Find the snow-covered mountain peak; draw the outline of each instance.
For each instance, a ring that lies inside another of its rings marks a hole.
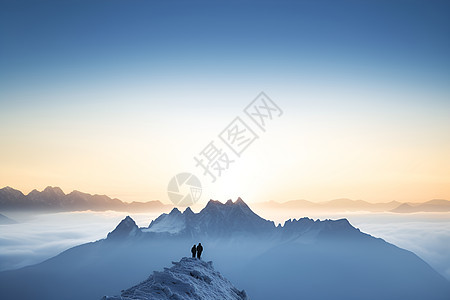
[[[199,300],[205,299],[242,300],[248,299],[245,291],[240,291],[229,281],[213,268],[212,262],[207,262],[194,258],[188,258],[184,257],[180,262],[172,262],[173,266],[170,268],[166,268],[161,272],[154,272],[148,279],[137,285],[123,292],[120,296],[110,297],[104,297],[103,300],[133,300],[158,299],[162,300],[167,299],[184,299],[188,300],[192,299]]]
[[[128,216],[122,220],[113,231],[108,234],[108,239],[111,238],[123,238],[135,236],[140,233],[140,231],[134,220],[129,216]]]
[[[206,206],[198,213],[194,213],[188,206],[182,214],[176,207],[169,213],[164,213],[150,223],[148,228],[138,229],[139,233],[166,234],[182,237],[191,237],[220,238],[226,236],[246,235],[253,236],[265,235],[266,236],[277,236],[285,238],[297,238],[308,232],[315,236],[321,234],[339,236],[352,236],[360,231],[353,227],[346,219],[317,221],[307,218],[295,219],[286,221],[283,226],[276,227],[273,221],[266,220],[254,213],[248,205],[239,197],[234,203],[230,200],[224,203],[214,200],[210,200]],[[125,228],[137,228],[135,225],[127,227],[123,224],[119,225],[115,231],[127,232],[131,230]],[[125,236],[129,236],[128,232]]]
[[[210,200],[202,211],[213,211],[220,210],[226,208],[234,208],[238,207],[242,208],[246,210],[250,210],[251,211],[247,204],[239,197],[234,203],[231,199],[230,199],[225,202],[227,203],[223,203],[217,200]]]
[[[189,213],[181,213],[176,207],[168,214],[162,214],[156,219],[151,222],[148,228],[141,230],[144,232],[166,232],[171,234],[175,234],[180,232],[186,228],[186,217]]]
[[[258,233],[264,230],[270,230],[274,228],[273,222],[268,221],[255,214],[242,200],[234,202],[230,200],[225,203],[211,199],[206,206],[198,213],[194,213],[189,207],[182,213],[175,209],[168,214],[163,214],[151,222],[148,228],[142,229],[142,232],[165,233],[189,236],[198,236],[200,235],[213,237],[217,237],[225,235],[231,235],[235,232],[246,232],[252,234]]]

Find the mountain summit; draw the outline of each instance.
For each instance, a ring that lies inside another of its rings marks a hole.
[[[122,220],[112,232],[108,234],[108,238],[111,239],[118,238],[122,238],[135,236],[139,233],[140,233],[139,229],[135,222],[131,217],[127,216],[126,218]]]
[[[121,296],[109,297],[103,297],[103,300],[136,300],[157,299],[162,300],[166,299],[207,300],[211,299],[236,300],[244,300],[248,299],[245,291],[240,291],[218,272],[214,270],[211,261],[207,262],[193,258],[183,257],[180,262],[172,262],[173,266],[170,268],[166,268],[161,272],[154,272],[148,279],[137,285],[129,289],[122,292]]]

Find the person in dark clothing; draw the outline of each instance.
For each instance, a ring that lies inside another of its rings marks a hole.
[[[194,258],[196,257],[197,248],[195,244],[194,244],[192,248],[191,249],[193,259]]]
[[[201,244],[202,243],[199,243],[196,249],[197,249],[197,258],[200,259],[201,259],[201,255],[203,250],[203,248]]]

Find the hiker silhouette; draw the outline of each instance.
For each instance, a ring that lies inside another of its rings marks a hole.
[[[196,255],[197,247],[196,246],[195,243],[191,249],[193,259],[194,257],[195,259]]]
[[[201,259],[201,255],[203,250],[203,247],[200,242],[196,248],[197,252],[197,258],[200,259]]]

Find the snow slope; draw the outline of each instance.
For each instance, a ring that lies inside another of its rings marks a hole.
[[[211,261],[207,262],[194,258],[183,257],[180,262],[172,262],[173,266],[170,268],[166,268],[161,272],[155,272],[145,281],[123,292],[121,296],[107,297],[103,297],[104,300],[122,300],[169,299],[194,299],[198,300],[205,299],[216,299],[241,300],[248,299],[246,295],[245,291],[240,291],[218,272],[214,270]]]

